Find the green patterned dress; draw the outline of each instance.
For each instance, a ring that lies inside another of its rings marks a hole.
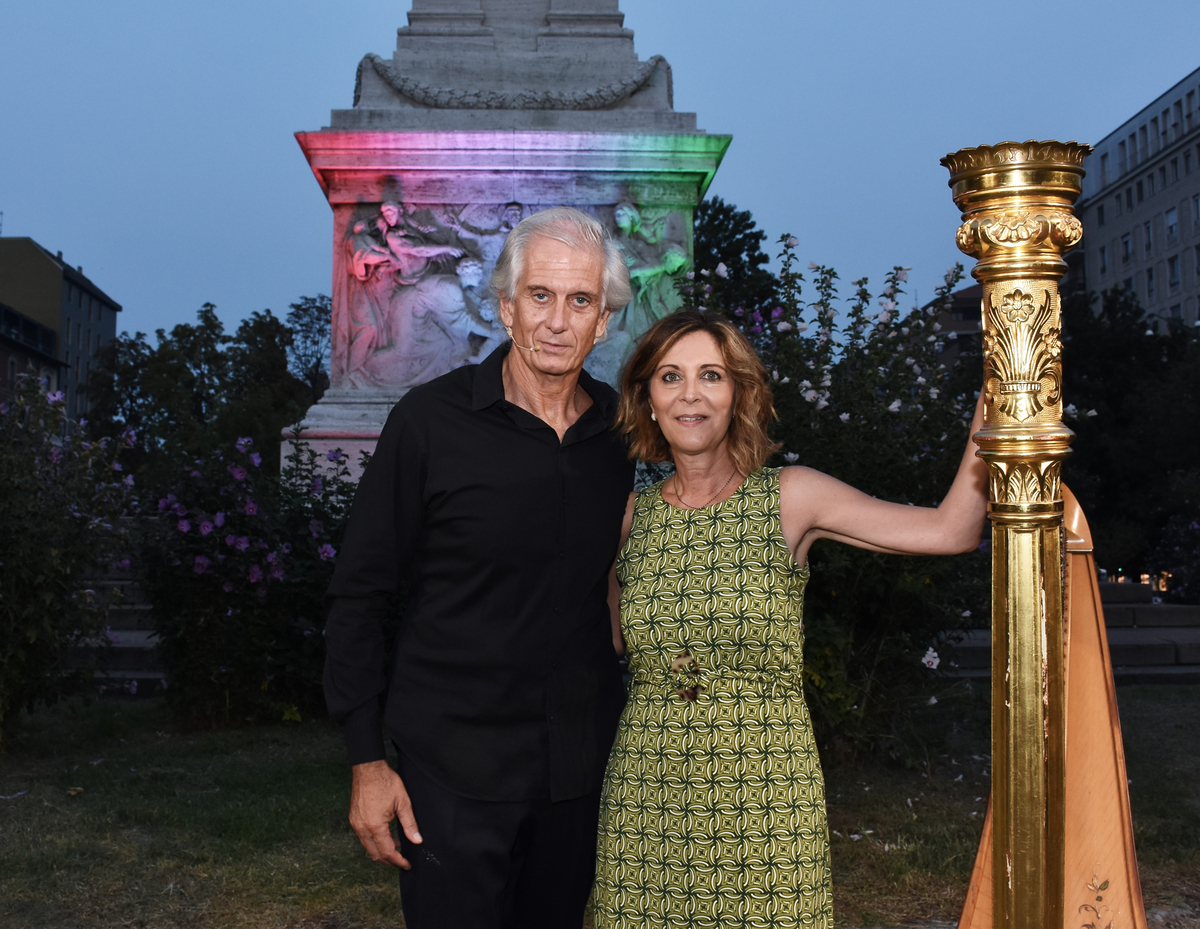
[[[809,569],[797,567],[780,530],[778,468],[754,472],[728,500],[697,510],[683,510],[664,502],[659,483],[637,495],[630,536],[618,560],[622,622],[634,682],[608,766],[601,810],[595,902],[596,929],[734,929],[738,927],[832,927],[828,832],[822,775],[801,685],[803,596]]]

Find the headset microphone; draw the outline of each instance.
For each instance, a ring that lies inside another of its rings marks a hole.
[[[511,327],[505,327],[510,340],[512,340],[514,345],[524,350],[531,352],[541,352],[541,346],[536,344],[531,347],[524,346],[516,343],[512,333]]]

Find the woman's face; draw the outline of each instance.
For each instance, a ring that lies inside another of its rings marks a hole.
[[[734,383],[728,373],[723,355],[715,338],[706,332],[694,332],[682,338],[664,355],[650,382],[650,406],[664,435],[675,454],[698,454],[716,449],[726,440],[734,405]]]

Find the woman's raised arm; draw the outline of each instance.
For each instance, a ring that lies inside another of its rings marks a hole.
[[[987,466],[975,453],[975,445],[969,438],[955,480],[939,507],[918,507],[881,501],[825,474],[806,467],[789,467],[781,471],[781,519],[784,536],[798,563],[804,564],[810,544],[820,538],[830,538],[865,549],[902,554],[957,554],[977,547],[986,515],[987,495]],[[982,426],[982,394],[968,434],[973,436]]]

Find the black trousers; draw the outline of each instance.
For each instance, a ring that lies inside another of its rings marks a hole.
[[[401,834],[401,852],[413,868],[399,873],[402,906],[407,929],[580,929],[594,876],[599,803],[599,791],[581,798],[556,802],[545,800],[494,802],[459,798],[431,780],[401,752],[396,765],[408,791],[423,843],[415,846]]]

